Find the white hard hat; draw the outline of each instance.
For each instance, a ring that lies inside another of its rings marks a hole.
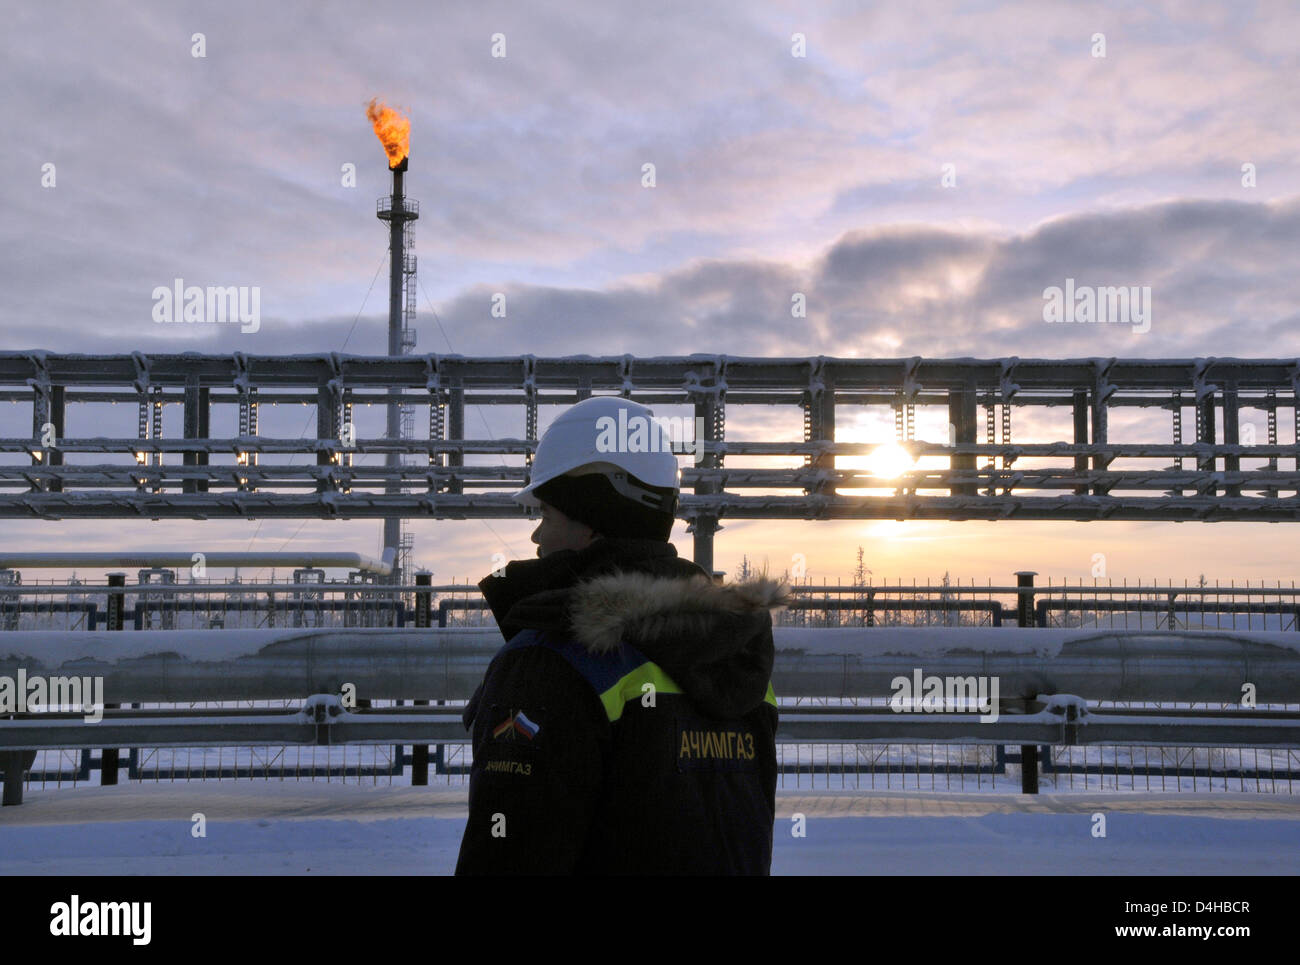
[[[549,481],[564,475],[605,474],[618,493],[638,503],[654,506],[662,501],[662,495],[646,490],[646,486],[677,491],[680,487],[680,471],[668,437],[648,407],[620,397],[602,396],[583,400],[567,410],[550,425],[538,444],[528,486],[512,495],[516,502],[536,508],[541,503],[532,492]]]

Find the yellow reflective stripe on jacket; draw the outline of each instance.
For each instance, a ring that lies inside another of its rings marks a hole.
[[[621,678],[618,682],[599,696],[611,723],[621,718],[625,704],[629,701],[641,698],[646,684],[651,684],[656,693],[681,694],[682,690],[678,686],[666,673],[653,662],[647,661]]]
[[[621,678],[618,682],[600,695],[600,699],[610,721],[614,722],[620,719],[627,702],[641,698],[646,692],[644,688],[647,684],[651,685],[656,693],[679,694],[684,693],[680,688],[662,669],[652,662],[648,661]],[[770,680],[763,700],[774,707],[778,706],[773,687]]]

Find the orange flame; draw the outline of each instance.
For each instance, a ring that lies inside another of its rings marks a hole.
[[[398,111],[383,104],[377,97],[368,102],[367,115],[372,123],[376,135],[381,142],[387,155],[390,169],[396,167],[409,153],[410,120]]]

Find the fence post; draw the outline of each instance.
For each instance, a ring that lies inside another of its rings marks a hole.
[[[123,631],[125,624],[125,586],[126,576],[124,572],[108,573],[108,583],[106,627],[110,631]],[[101,753],[101,785],[114,785],[118,784],[119,750],[115,748],[104,748]],[[119,705],[115,703],[105,703],[105,709],[116,709]]]
[[[429,745],[415,745],[412,749],[412,786],[426,786],[428,782],[429,758]],[[417,589],[415,595],[415,624],[417,628],[429,628],[431,624],[431,608],[432,594],[431,590]],[[431,587],[431,572],[418,572],[415,577],[417,587]],[[417,699],[415,705],[427,706],[430,701]]]
[[[1019,627],[1032,629],[1034,625],[1034,579],[1037,571],[1017,571],[1017,621]],[[1022,794],[1037,794],[1039,789],[1038,783],[1038,747],[1034,745],[1020,745]],[[1030,712],[1030,697],[1025,697],[1025,711]]]
[[[3,763],[4,776],[2,806],[14,806],[21,805],[23,797],[23,776],[34,764],[38,752],[18,750],[6,752],[0,759]]]
[[[1034,596],[1034,579],[1036,571],[1023,571],[1016,571],[1018,592],[1017,593],[1017,618],[1018,626],[1022,628],[1032,628],[1034,624],[1035,601]]]
[[[431,624],[431,613],[432,591],[425,589],[417,589],[415,595],[415,608],[414,619],[416,628],[429,628]],[[415,575],[415,582],[418,587],[430,587],[432,574],[428,572],[420,572]]]

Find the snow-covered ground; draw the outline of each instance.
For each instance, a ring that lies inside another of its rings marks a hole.
[[[942,874],[1199,875],[1300,873],[1300,798],[1284,795],[1238,794],[953,794],[888,791],[848,793],[790,791],[779,794],[773,869],[775,874]],[[255,781],[125,785],[28,792],[24,805],[0,810],[0,874],[332,874],[448,874],[453,870],[465,818],[465,790],[328,783]],[[192,836],[197,813],[206,819],[206,837]],[[1105,816],[1105,837],[1093,836],[1098,814]],[[804,837],[795,837],[796,814],[803,814]]]

